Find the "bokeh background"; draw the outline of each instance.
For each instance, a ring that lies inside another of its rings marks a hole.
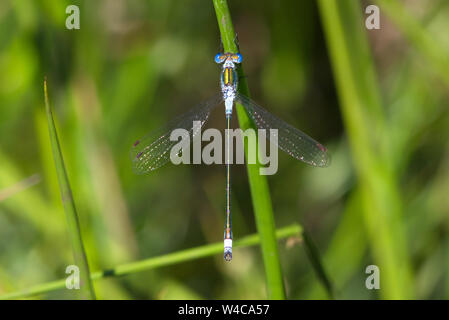
[[[225,171],[223,165],[168,165],[146,176],[133,175],[129,158],[130,145],[138,138],[219,91],[219,67],[212,61],[219,48],[219,32],[212,2],[201,0],[178,1],[106,0],[86,1],[46,0],[2,0],[0,10],[0,295],[66,277],[65,269],[73,260],[48,134],[43,95],[43,80],[46,75],[61,144],[81,223],[83,238],[92,271],[103,270],[125,263],[223,240]],[[338,299],[399,298],[440,299],[449,298],[448,216],[449,212],[449,129],[447,59],[449,52],[449,6],[446,0],[421,1],[417,0],[396,1],[397,6],[381,3],[381,30],[366,30],[364,25],[366,1],[344,1],[356,19],[345,18],[346,28],[359,27],[343,33],[355,47],[359,38],[365,39],[368,48],[347,72],[372,85],[359,90],[358,107],[348,102],[343,72],[338,73],[338,51],[331,44],[332,34],[323,28],[330,23],[316,1],[249,1],[229,1],[252,98],[265,108],[326,145],[332,156],[332,165],[324,169],[310,167],[280,152],[278,174],[268,177],[277,228],[299,222],[313,238]],[[259,246],[235,250],[233,263],[224,263],[222,254],[116,278],[94,281],[98,299],[266,299],[265,275]],[[328,298],[303,248],[302,240],[278,242],[287,296],[291,299]],[[234,239],[256,232],[245,165],[232,166],[232,195]],[[81,9],[81,30],[65,29],[66,6],[76,3]],[[367,265],[381,265],[381,290],[368,290],[365,286]],[[70,290],[56,290],[31,298],[64,299],[74,297]],[[223,109],[214,112],[207,127],[225,128]],[[362,138],[368,132],[370,145]]]

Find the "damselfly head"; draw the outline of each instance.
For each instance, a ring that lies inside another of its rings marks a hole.
[[[215,59],[214,59],[216,63],[220,64],[226,61],[226,62],[241,63],[242,61],[242,55],[239,53],[233,54],[235,53],[218,53],[215,57]]]

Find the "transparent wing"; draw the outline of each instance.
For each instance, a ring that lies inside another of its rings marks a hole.
[[[267,137],[269,137],[269,129],[277,129],[278,140],[277,147],[295,158],[313,166],[324,167],[328,166],[330,163],[330,158],[325,147],[301,131],[288,124],[282,120],[276,117],[264,109],[249,98],[243,95],[238,93],[236,99],[239,102],[244,106],[248,114],[258,128],[267,130]]]
[[[141,174],[147,173],[160,167],[167,163],[170,159],[170,149],[180,141],[170,141],[171,132],[175,129],[183,129],[187,130],[190,136],[190,142],[198,134],[210,115],[212,109],[222,101],[222,95],[218,94],[200,104],[186,113],[172,120],[168,124],[161,128],[148,134],[135,142],[131,148],[130,155],[133,165],[134,173]],[[193,124],[194,121],[200,121],[196,125]]]

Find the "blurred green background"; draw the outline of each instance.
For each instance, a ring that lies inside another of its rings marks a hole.
[[[0,295],[65,277],[65,269],[73,260],[48,134],[43,95],[43,78],[47,77],[61,145],[81,223],[83,238],[91,270],[103,270],[129,262],[223,240],[225,171],[223,165],[167,165],[146,176],[133,175],[128,148],[138,138],[219,91],[219,67],[212,61],[219,48],[219,32],[212,2],[201,0],[180,1],[106,0],[87,1],[45,0],[2,0],[0,10]],[[268,177],[277,228],[299,222],[313,237],[338,299],[399,298],[440,299],[449,298],[448,216],[449,212],[449,121],[448,102],[449,8],[446,0],[377,2],[381,9],[381,30],[366,30],[364,8],[372,2],[346,0],[339,8],[342,30],[334,27],[333,10],[323,1],[228,1],[252,97],[265,108],[329,147],[333,165],[324,169],[309,167],[280,152],[278,174]],[[98,299],[266,299],[265,275],[259,246],[235,250],[233,262],[225,264],[222,254],[117,278],[106,278],[94,282]],[[278,242],[287,297],[291,299],[328,298],[299,240]],[[232,166],[233,231],[235,240],[256,231],[245,165]],[[66,30],[66,7],[71,3],[81,7],[81,30]],[[380,265],[381,290],[368,290],[365,286],[366,266]],[[70,299],[74,292],[63,289],[33,297],[43,299]],[[207,127],[224,128],[224,110],[220,109],[212,115]],[[341,52],[348,53],[351,71],[344,68]],[[344,35],[348,48],[337,37]]]

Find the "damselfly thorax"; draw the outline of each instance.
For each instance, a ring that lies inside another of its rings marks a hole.
[[[241,63],[242,57],[239,53],[235,54],[231,53],[227,53],[221,54],[220,53],[215,56],[215,63],[223,63],[223,67],[220,79],[220,83],[223,96],[223,100],[225,101],[225,112],[227,116],[232,114],[232,110],[233,104],[236,94],[238,87],[238,75],[236,69],[236,64]]]

